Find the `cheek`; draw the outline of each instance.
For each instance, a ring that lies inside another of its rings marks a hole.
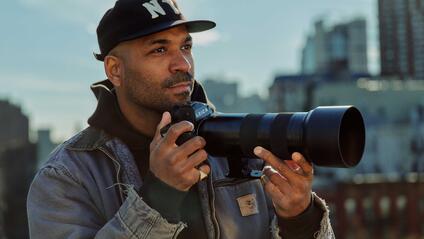
[[[168,77],[169,77],[168,70],[168,63],[165,61],[152,61],[152,62],[148,64],[144,64],[143,66],[138,68],[138,70],[139,74],[144,75],[146,79],[147,79],[151,82],[155,82],[159,84],[162,81]]]
[[[134,64],[130,67],[127,68],[125,72],[125,77],[127,81],[128,86],[131,87],[142,88],[140,87],[150,86],[154,85],[155,81],[155,77],[157,74],[156,70],[155,72],[155,67],[150,64],[147,64],[143,62],[139,62],[141,63]]]

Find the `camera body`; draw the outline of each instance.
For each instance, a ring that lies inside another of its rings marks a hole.
[[[208,105],[203,103],[193,101],[195,102],[189,102],[185,104],[181,105],[177,105],[172,108],[171,112],[171,117],[172,121],[170,125],[168,125],[161,129],[161,134],[164,135],[167,131],[171,125],[183,121],[187,121],[191,122],[194,126],[194,130],[190,132],[184,132],[177,140],[175,144],[180,145],[192,138],[198,135],[199,125],[206,119],[210,117],[214,114],[214,110]]]

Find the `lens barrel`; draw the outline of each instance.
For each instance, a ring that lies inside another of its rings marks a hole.
[[[236,157],[255,158],[253,151],[254,147],[259,146],[266,148],[282,159],[290,159],[293,152],[300,152],[310,161],[319,166],[334,167],[353,167],[360,162],[365,147],[365,128],[363,119],[359,110],[353,106],[320,106],[308,112],[280,113],[254,114],[225,114],[217,113],[202,121],[197,128],[197,134],[205,138],[207,144],[205,149],[210,155],[227,157],[230,155]]]

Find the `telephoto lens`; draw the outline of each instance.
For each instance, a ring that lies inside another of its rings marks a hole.
[[[215,114],[204,120],[199,125],[197,134],[205,138],[207,143],[206,150],[210,155],[225,156],[231,155],[248,158],[255,158],[253,151],[254,147],[261,146],[269,150],[281,159],[290,159],[293,152],[301,152],[307,160],[319,166],[334,167],[352,167],[357,165],[361,160],[365,144],[365,129],[363,119],[359,110],[352,106],[328,106],[326,107],[318,107],[308,112],[255,114]]]
[[[189,120],[195,125],[195,129],[190,133],[191,137],[198,135],[202,136],[207,143],[205,148],[209,155],[233,158],[256,158],[253,152],[254,147],[261,146],[269,150],[275,155],[283,160],[290,159],[293,152],[301,152],[307,160],[318,166],[347,168],[357,165],[361,160],[365,144],[365,128],[363,119],[359,110],[353,106],[321,106],[307,112],[253,114],[245,113],[230,114],[226,113],[215,113],[208,105],[198,102],[189,102],[188,104],[174,108],[171,113],[178,121]],[[189,140],[186,136],[184,141]]]

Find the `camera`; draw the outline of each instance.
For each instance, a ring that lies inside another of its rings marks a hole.
[[[261,146],[269,150],[275,155],[283,160],[290,159],[293,152],[301,152],[307,160],[318,166],[347,168],[357,165],[361,160],[365,144],[365,130],[363,118],[359,110],[353,106],[320,106],[307,112],[292,112],[257,114],[241,113],[217,113],[209,105],[199,102],[189,102],[185,104],[174,106],[171,112],[172,120],[171,124],[185,120],[194,124],[194,130],[183,134],[175,141],[179,145],[197,135],[202,136],[207,142],[205,149],[211,156],[226,157],[230,160],[246,158],[257,158],[253,152],[254,147]],[[170,125],[161,130],[162,134],[166,132]]]

